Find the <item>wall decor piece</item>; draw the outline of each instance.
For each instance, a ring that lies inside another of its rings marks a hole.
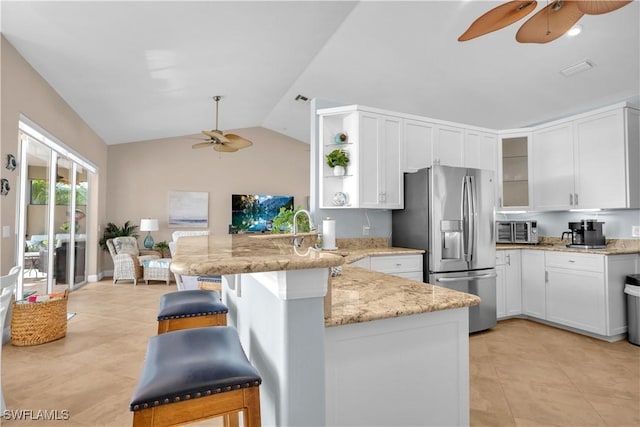
[[[208,228],[208,192],[196,192],[174,191],[169,191],[168,196],[168,226],[171,228]]]
[[[17,165],[17,162],[15,156],[11,154],[8,154],[7,157],[7,161],[6,168],[10,170],[15,170]]]
[[[9,193],[10,189],[9,181],[8,180],[3,178],[3,179],[0,180],[0,195],[6,195]]]

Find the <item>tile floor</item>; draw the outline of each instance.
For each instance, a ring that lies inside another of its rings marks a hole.
[[[640,426],[640,348],[625,342],[607,343],[525,320],[514,319],[500,322],[494,330],[472,335],[470,340],[471,426]],[[79,314],[68,322],[67,336],[59,341],[31,347],[4,346],[2,352],[2,382],[8,409],[69,411],[70,419],[65,421],[28,421],[2,420],[6,426],[127,426],[132,424],[128,404],[141,369],[148,337],[156,334],[156,316],[160,295],[175,290],[175,284],[168,286],[161,282],[135,286],[128,282],[112,285],[110,280],[92,283],[71,294],[68,309]],[[206,425],[222,425],[215,421]]]

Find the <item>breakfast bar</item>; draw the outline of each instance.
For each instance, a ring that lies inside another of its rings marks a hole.
[[[349,265],[343,265],[349,254],[313,249],[311,237],[302,248],[293,248],[291,236],[245,235],[183,237],[179,240],[171,266],[173,273],[192,276],[223,275],[223,301],[229,308],[229,324],[237,328],[245,352],[262,377],[261,406],[263,424],[277,426],[364,425],[465,425],[469,422],[468,307],[479,303],[478,297]],[[331,278],[330,269],[342,265],[341,274]]]

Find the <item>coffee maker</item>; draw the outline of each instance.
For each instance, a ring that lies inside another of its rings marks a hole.
[[[571,244],[566,245],[569,247],[574,247],[594,249],[601,249],[606,247],[606,239],[603,230],[604,222],[599,222],[595,220],[581,220],[578,222],[569,222],[568,226],[571,231]]]

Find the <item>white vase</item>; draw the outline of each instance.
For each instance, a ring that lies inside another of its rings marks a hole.
[[[334,166],[333,171],[334,176],[344,176],[346,171],[344,166]]]

